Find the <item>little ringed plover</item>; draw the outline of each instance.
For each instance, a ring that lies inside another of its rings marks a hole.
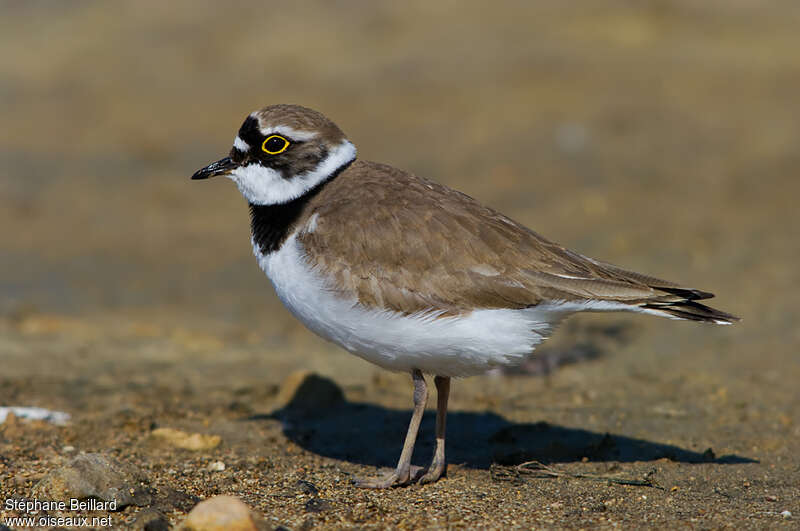
[[[730,324],[739,318],[697,302],[714,295],[625,269],[572,252],[464,194],[427,179],[387,165],[356,158],[356,148],[333,122],[314,110],[295,105],[271,105],[247,116],[228,156],[194,173],[192,180],[224,175],[234,181],[250,206],[253,253],[283,303],[310,330],[350,352],[384,368],[412,374],[414,411],[396,469],[385,478],[357,480],[362,487],[380,488],[437,481],[445,470],[445,419],[451,378],[479,374],[496,367],[520,364],[570,314],[585,311],[625,311],[718,324]],[[438,396],[435,452],[429,468],[411,467],[411,455],[428,396],[424,374],[433,374]]]

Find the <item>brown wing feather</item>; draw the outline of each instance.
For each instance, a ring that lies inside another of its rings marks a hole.
[[[335,186],[326,186],[309,206],[308,215],[317,214],[315,230],[301,231],[299,238],[320,271],[335,279],[336,288],[355,296],[363,303],[408,313],[437,309],[449,314],[463,313],[475,308],[524,308],[549,300],[606,300],[637,304],[669,305],[692,299],[707,298],[710,294],[681,287],[673,283],[632,272],[579,255],[548,240],[466,195],[386,165],[363,161],[358,161],[337,177]]]

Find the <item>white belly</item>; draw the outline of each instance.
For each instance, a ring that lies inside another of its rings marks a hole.
[[[254,252],[260,266],[272,282],[278,296],[287,308],[307,327],[322,337],[371,362],[390,370],[407,371],[418,369],[426,373],[444,376],[467,376],[481,373],[498,366],[519,364],[548,335],[554,325],[564,316],[564,312],[541,308],[517,309],[488,309],[476,310],[464,316],[436,318],[440,313],[434,308],[417,314],[407,315],[392,311],[371,309],[361,305],[354,299],[343,299],[305,260],[302,246],[293,234],[278,251],[265,255],[254,244]]]

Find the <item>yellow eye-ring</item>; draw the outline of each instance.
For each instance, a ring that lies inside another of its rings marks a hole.
[[[289,147],[290,143],[287,139],[279,135],[272,135],[267,137],[262,144],[262,150],[267,153],[271,155],[275,155],[283,152]]]

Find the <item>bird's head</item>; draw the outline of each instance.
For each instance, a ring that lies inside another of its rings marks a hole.
[[[257,205],[283,204],[301,197],[352,162],[356,156],[356,148],[333,122],[317,111],[296,105],[272,105],[250,114],[241,126],[228,156],[209,165],[194,173],[191,179],[204,179],[220,175],[226,176],[235,182],[243,195],[250,204]]]

